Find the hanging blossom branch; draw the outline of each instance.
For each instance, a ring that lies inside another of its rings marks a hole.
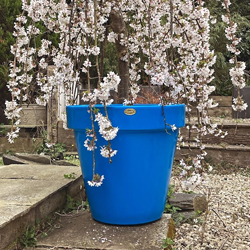
[[[94,3],[94,41],[95,51],[94,55],[96,58],[96,66],[98,77],[98,88],[92,93],[90,89],[84,95],[82,99],[90,104],[91,119],[92,123],[92,131],[94,135],[95,127],[94,122],[98,123],[100,135],[108,142],[108,145],[103,145],[100,150],[100,154],[105,158],[109,158],[109,162],[112,163],[111,157],[113,157],[117,152],[117,150],[113,150],[111,146],[111,141],[117,136],[118,128],[112,126],[111,122],[108,117],[107,106],[111,104],[114,100],[110,98],[110,91],[113,90],[117,92],[118,85],[120,82],[120,77],[113,72],[111,72],[105,77],[101,80],[99,65],[98,60],[98,56],[100,52],[99,47],[97,47],[98,30],[97,21],[98,10],[97,5],[97,1],[95,0]],[[101,176],[95,172],[95,151],[96,147],[95,144],[96,138],[95,134],[91,142],[87,139],[84,144],[88,150],[93,150],[93,179],[87,183],[91,186],[95,186],[97,187],[101,185],[104,179],[103,175]],[[96,110],[93,104],[99,101],[104,105],[105,115]],[[90,72],[89,70],[91,66],[90,62],[88,61],[87,73],[88,77],[88,83],[89,89],[90,87]],[[108,8],[109,13],[110,12],[111,8]]]
[[[241,38],[238,38],[236,34],[237,30],[237,23],[233,22],[230,14],[230,10],[229,7],[231,4],[230,0],[224,0],[222,3],[223,8],[226,10],[226,15],[222,15],[222,18],[223,22],[228,26],[225,30],[225,34],[227,39],[232,42],[230,43],[232,44],[227,44],[227,50],[234,55],[233,56],[229,61],[229,62],[235,66],[230,69],[230,74],[232,82],[232,83],[237,89],[237,97],[232,99],[234,104],[232,106],[233,110],[237,111],[237,113],[247,109],[248,106],[240,95],[240,89],[244,88],[245,86],[245,82],[244,71],[246,67],[246,66],[245,62],[241,62],[237,60],[237,56],[241,53],[237,47],[241,40]]]
[[[193,124],[192,129],[197,132],[196,144],[200,149],[200,154],[190,160],[190,157],[186,162],[182,160],[180,165],[184,168],[182,175],[185,180],[184,182],[186,187],[190,187],[196,184],[197,186],[204,177],[204,168],[211,170],[211,166],[204,164],[202,161],[206,155],[205,148],[202,142],[202,137],[209,133],[223,136],[227,135],[217,128],[217,124],[211,124],[207,109],[217,106],[209,96],[216,88],[208,85],[213,79],[213,72],[212,67],[216,59],[213,51],[210,51],[209,38],[209,27],[210,15],[208,10],[202,7],[204,3],[200,1],[195,8],[192,1],[186,1],[181,3],[174,2],[172,6],[168,6],[167,13],[173,13],[170,15],[165,14],[166,9],[161,9],[157,4],[150,6],[152,7],[150,20],[152,20],[152,36],[154,37],[151,50],[137,42],[143,39],[139,32],[140,28],[138,21],[138,26],[132,25],[138,32],[134,32],[135,36],[133,45],[128,47],[137,48],[142,46],[142,51],[148,55],[150,54],[154,64],[146,63],[144,67],[145,71],[151,78],[151,83],[157,85],[165,86],[170,89],[165,94],[166,101],[177,102],[179,98],[186,99],[188,104],[188,112],[192,107],[189,103],[197,103],[196,106],[198,117],[198,125]],[[169,19],[163,25],[159,26],[162,16]],[[138,19],[146,15],[138,12]]]
[[[190,0],[182,9],[182,14],[180,15],[175,14],[174,19],[177,27],[184,31],[183,32],[185,39],[183,48],[179,48],[178,52],[184,60],[181,60],[174,68],[178,70],[178,74],[184,86],[184,93],[182,96],[187,99],[188,114],[193,107],[192,103],[196,103],[197,119],[198,117],[197,124],[188,124],[187,128],[190,131],[195,131],[196,135],[195,140],[196,147],[200,148],[200,153],[195,157],[189,157],[186,159],[180,161],[180,165],[183,169],[181,175],[183,179],[183,187],[187,189],[191,189],[206,179],[207,170],[211,170],[212,167],[204,163],[204,158],[206,155],[205,147],[201,138],[209,133],[214,134],[217,130],[217,126],[211,126],[211,122],[207,110],[216,106],[210,98],[209,100],[209,95],[216,89],[212,86],[207,85],[213,80],[213,71],[212,67],[215,62],[216,58],[213,51],[210,51],[209,38],[209,28],[210,14],[208,10],[203,7],[204,2],[200,1],[195,8]],[[183,20],[182,15],[189,14],[190,21]],[[196,42],[195,46],[192,45]]]
[[[95,126],[94,122],[97,122],[99,127],[99,132],[102,137],[108,142],[108,145],[101,146],[100,153],[104,158],[109,158],[109,162],[112,163],[111,157],[115,156],[118,151],[112,149],[110,141],[114,139],[117,135],[118,127],[113,127],[111,122],[108,117],[107,110],[107,105],[111,104],[113,100],[110,97],[110,91],[112,90],[117,91],[117,88],[120,81],[120,77],[112,72],[110,72],[107,77],[104,77],[103,82],[100,83],[100,89],[95,89],[93,93],[89,92],[85,92],[82,99],[85,101],[89,102],[90,106],[91,119],[92,123],[92,129],[87,129],[87,134],[88,138],[85,140],[84,145],[89,151],[93,151],[93,179],[87,183],[91,186],[100,186],[104,179],[104,175],[100,176],[99,174],[95,172],[95,157],[96,141],[97,139],[95,130]],[[95,102],[100,101],[104,106],[105,111],[105,115],[101,114],[95,107]]]
[[[40,30],[35,25],[41,16],[47,14],[46,1],[42,5],[38,2],[32,2],[29,6],[26,1],[23,1],[23,6],[24,13],[17,17],[14,27],[15,30],[13,34],[16,38],[16,43],[11,48],[11,52],[14,56],[14,60],[10,64],[10,79],[7,86],[12,95],[12,99],[10,102],[6,101],[6,106],[5,115],[11,120],[12,126],[11,131],[7,134],[9,142],[13,143],[18,136],[19,128],[17,127],[20,122],[20,113],[21,109],[20,104],[26,102],[29,104],[32,93],[39,90],[44,94],[35,100],[38,104],[45,105],[51,95],[52,86],[48,86],[47,81],[47,77],[42,73],[47,67],[46,56],[53,55],[53,49],[48,46],[52,43],[44,39],[42,41],[42,47],[39,49],[36,48],[36,36],[40,34]],[[53,5],[50,8],[50,13],[53,17],[55,9]],[[25,12],[29,13],[31,20],[28,22]],[[41,58],[37,64],[37,57]],[[33,41],[34,46],[31,45]],[[33,73],[36,72],[37,76]],[[50,28],[54,29],[54,26]]]

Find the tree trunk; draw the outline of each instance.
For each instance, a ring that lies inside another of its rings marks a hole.
[[[122,36],[126,36],[126,26],[122,16],[117,12],[113,10],[112,10],[110,14],[110,24],[113,31],[118,35],[118,39],[116,41],[116,46],[118,57],[118,69],[121,80],[120,84],[118,86],[118,98],[117,102],[119,103],[123,103],[124,99],[128,99],[129,91],[129,62],[120,59],[128,54],[128,50],[126,46],[122,45],[121,44],[120,42],[122,34],[124,35]]]

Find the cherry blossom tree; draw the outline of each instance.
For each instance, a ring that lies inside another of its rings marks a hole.
[[[197,123],[188,127],[198,132],[196,144],[200,149],[200,154],[188,161],[182,160],[180,163],[183,168],[182,177],[190,179],[186,183],[187,188],[203,180],[201,168],[211,169],[211,166],[202,164],[206,154],[202,139],[206,134],[224,137],[227,133],[217,128],[217,124],[213,124],[209,116],[209,109],[218,106],[209,96],[216,88],[211,85],[216,57],[210,47],[210,28],[215,22],[208,9],[204,7],[204,1],[200,0],[105,0],[73,0],[69,1],[61,0],[22,0],[23,14],[17,17],[15,25],[16,44],[12,46],[11,51],[14,56],[14,60],[11,64],[9,87],[12,95],[12,100],[6,103],[6,116],[12,120],[13,130],[8,134],[10,143],[18,136],[20,117],[20,103],[28,100],[31,85],[34,81],[39,88],[40,94],[35,101],[39,104],[46,105],[52,93],[59,89],[63,88],[67,104],[74,104],[79,96],[78,89],[83,82],[88,85],[88,90],[82,94],[82,99],[88,103],[92,121],[92,128],[89,128],[84,145],[95,154],[96,133],[94,125],[94,121],[98,122],[100,133],[107,142],[101,149],[101,155],[110,159],[118,152],[111,147],[111,142],[116,136],[119,128],[114,128],[108,117],[106,106],[111,104],[114,100],[125,105],[133,105],[140,90],[139,85],[146,79],[150,86],[156,85],[161,86],[163,92],[159,96],[159,104],[164,105],[168,104],[186,102],[187,118],[190,124],[190,111],[195,108],[197,115]],[[244,73],[245,63],[237,61],[238,50],[237,46],[240,41],[235,34],[237,26],[230,19],[229,0],[223,0],[222,5],[226,11],[223,20],[227,24],[226,35],[229,41],[228,50],[233,53],[233,58],[229,61],[234,65],[230,70],[232,83],[240,89],[244,86]],[[106,76],[102,75],[102,68],[103,48],[106,43],[113,43],[117,50],[118,62],[118,72],[109,72]],[[46,29],[46,34],[38,47],[34,37],[41,36],[41,31],[38,27],[38,23],[43,24]],[[247,106],[239,96],[234,101],[233,109],[238,110],[244,110]],[[104,178],[93,171],[93,180],[88,184],[99,186]],[[58,33],[60,37],[59,45],[55,46],[48,38],[50,33]],[[103,103],[106,113],[102,115],[94,108],[97,102]],[[55,66],[54,74],[49,78],[46,74],[46,67],[51,64]],[[111,96],[111,92],[118,92],[118,97]],[[93,83],[97,88],[91,90]],[[174,130],[174,123],[170,126]]]

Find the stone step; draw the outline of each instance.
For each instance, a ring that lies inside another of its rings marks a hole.
[[[208,202],[205,195],[204,194],[188,193],[173,193],[169,199],[169,204],[176,207],[180,208],[182,211],[185,210],[193,210],[196,212],[200,211],[201,212],[205,212],[207,208],[208,204]]]
[[[5,155],[5,153],[2,157],[4,165],[19,164],[27,164],[29,163],[21,159],[20,158],[13,155]]]
[[[51,157],[48,155],[35,154],[23,153],[16,153],[15,156],[23,160],[40,164],[50,164],[51,162]]]
[[[81,194],[83,183],[80,167],[72,166],[38,165],[40,164],[21,164],[17,165],[10,165],[0,166],[0,250],[11,249],[16,249],[14,241],[22,235],[22,234],[28,226],[33,226],[37,220],[41,220],[61,209],[65,206],[67,198],[67,194],[72,198]],[[65,179],[64,174],[70,175],[68,174],[75,173],[75,179]]]
[[[250,146],[240,145],[234,145],[222,144],[218,145],[214,144],[204,144],[205,148],[205,150],[207,153],[206,157],[211,163],[212,164],[219,164],[223,162],[234,165],[235,166],[250,166]],[[181,150],[176,150],[175,155],[175,159],[178,160],[182,159],[189,155],[194,157],[198,154],[200,154],[200,149],[195,146],[190,146],[190,147],[186,144],[183,146],[181,146]]]
[[[76,166],[75,164],[71,163],[66,160],[52,160],[50,156],[47,155],[22,153],[17,153],[14,155],[5,154],[2,156],[4,165],[19,164],[46,164],[70,166]]]
[[[83,197],[83,182],[80,167],[69,166],[42,165],[33,163],[35,164],[24,164],[0,166],[0,250],[12,250],[17,249],[16,239],[21,237],[27,228],[35,225],[36,221],[42,221],[61,209],[66,205],[67,195],[73,198],[80,195]],[[100,223],[92,219],[90,212],[85,210],[74,214],[61,215],[59,222],[56,222],[57,225],[45,238],[37,236],[38,241],[35,250],[56,249],[77,249],[94,250],[98,249],[109,250],[162,250],[162,244],[164,239],[174,236],[174,224],[170,214],[164,214],[160,220],[147,224],[132,226],[117,226]],[[75,173],[76,179],[65,179],[64,174]]]
[[[162,218],[158,221],[142,225],[128,226],[117,226],[100,223],[92,219],[90,212],[86,211],[82,211],[71,216],[62,216],[60,226],[58,226],[43,239],[39,239],[35,250],[58,249],[74,249],[95,250],[99,249],[106,250],[162,250],[163,239],[165,239],[173,233],[174,227],[170,214],[164,214]]]

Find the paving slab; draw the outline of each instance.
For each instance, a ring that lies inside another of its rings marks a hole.
[[[4,249],[16,239],[24,230],[29,225],[33,225],[37,219],[42,219],[55,211],[55,210],[60,209],[64,206],[67,198],[68,193],[71,197],[82,191],[79,191],[83,184],[80,167],[74,166],[57,166],[53,165],[25,164],[20,164],[16,165],[12,165],[0,166],[0,250]],[[70,174],[74,172],[76,175],[76,179],[65,179],[64,174]]]
[[[28,163],[21,159],[13,155],[8,155],[10,154],[5,155],[5,153],[2,157],[4,165],[19,164],[28,164]]]
[[[160,220],[150,223],[141,225],[129,226],[120,226],[104,224],[96,221],[92,219],[90,212],[86,211],[82,211],[77,214],[65,216],[61,217],[60,227],[55,228],[52,232],[49,232],[47,237],[38,240],[36,250],[57,249],[62,249],[101,250],[162,250],[162,240],[167,238],[171,216],[170,214],[164,214]]]
[[[35,154],[21,153],[16,153],[15,155],[21,159],[29,161],[29,162],[33,162],[39,164],[50,164],[51,162],[51,157],[48,155]]]

